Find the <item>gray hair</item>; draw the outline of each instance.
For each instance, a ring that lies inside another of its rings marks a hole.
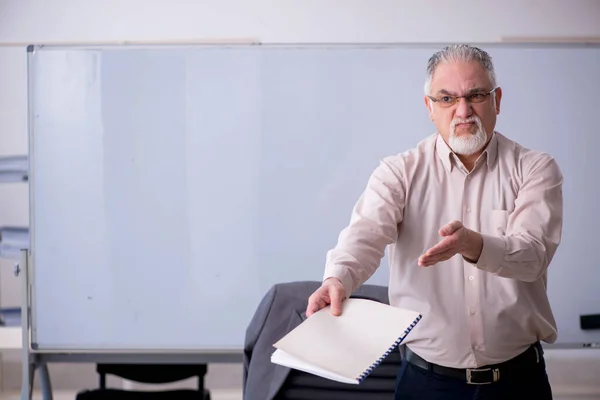
[[[489,54],[480,48],[465,44],[456,44],[445,47],[431,56],[428,62],[427,69],[427,75],[424,90],[426,95],[430,95],[431,83],[435,71],[439,64],[443,62],[455,62],[460,61],[469,62],[476,61],[480,63],[487,72],[493,88],[496,87],[496,77],[491,57]]]

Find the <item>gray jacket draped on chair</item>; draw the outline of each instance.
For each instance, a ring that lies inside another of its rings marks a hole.
[[[303,281],[278,284],[273,286],[263,298],[246,330],[243,361],[244,367],[243,384],[244,400],[271,400],[278,394],[291,369],[271,363],[270,358],[275,349],[272,345],[304,320],[309,296],[320,286],[321,282],[311,281]],[[370,299],[389,304],[387,287],[371,285],[362,285],[350,296]]]

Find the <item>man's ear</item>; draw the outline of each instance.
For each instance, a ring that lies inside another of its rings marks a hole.
[[[434,121],[433,112],[433,103],[429,97],[425,96],[424,95],[424,100],[426,107],[428,111],[429,117],[431,121]]]
[[[500,107],[502,95],[502,90],[499,86],[494,93],[495,97],[495,104],[496,114],[498,115],[500,112]]]

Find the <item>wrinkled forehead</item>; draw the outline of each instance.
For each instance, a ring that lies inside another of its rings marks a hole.
[[[432,93],[438,93],[442,91],[449,93],[454,93],[459,94],[469,92],[476,90],[481,90],[488,91],[493,89],[489,74],[479,62],[475,61],[469,62],[457,61],[455,62],[443,62],[439,64],[434,72],[431,84],[431,89]]]

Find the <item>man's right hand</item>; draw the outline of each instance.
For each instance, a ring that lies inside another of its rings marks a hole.
[[[329,278],[324,281],[319,289],[318,289],[309,297],[308,304],[306,311],[306,316],[309,317],[316,312],[330,304],[331,306],[331,314],[337,316],[341,315],[342,309],[342,302],[346,296],[344,287],[340,280],[336,278]]]

